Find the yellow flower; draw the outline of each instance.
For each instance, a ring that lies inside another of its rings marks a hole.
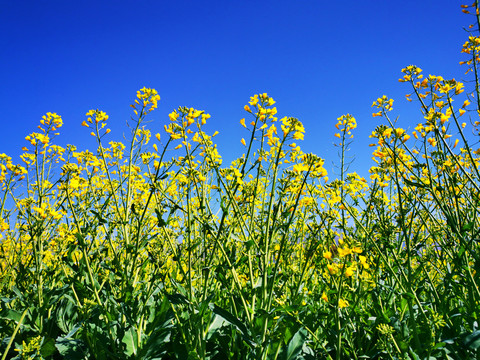
[[[360,247],[356,246],[355,245],[352,249],[352,250],[354,253],[358,253],[359,254],[363,252],[363,251]]]
[[[350,266],[346,269],[345,274],[345,276],[348,277],[354,276],[353,275],[355,271],[355,267],[351,266]]]
[[[9,229],[9,225],[2,219],[0,219],[0,231],[4,231]]]
[[[353,253],[352,249],[351,249],[347,246],[344,247],[346,248],[338,248],[337,250],[338,252],[340,257],[344,257]]]
[[[397,137],[401,137],[405,132],[405,130],[401,128],[396,128],[395,131],[395,133]]]
[[[73,179],[71,179],[70,183],[70,187],[74,189],[77,189],[79,186],[79,180],[75,178]]]
[[[328,264],[327,267],[328,270],[331,275],[333,275],[337,273],[338,271],[338,266],[337,268],[336,264]]]
[[[341,299],[340,298],[338,302],[338,306],[340,309],[343,308],[348,307],[349,305],[348,301]]]
[[[295,140],[304,140],[304,134],[302,132],[298,131],[294,133],[293,138]]]
[[[393,131],[393,129],[392,128],[389,128],[385,129],[382,135],[388,138],[390,137]]]
[[[368,270],[369,266],[367,262],[367,258],[365,256],[359,255],[359,258],[361,263],[366,270],[367,268]]]
[[[304,164],[305,163],[301,163],[299,164],[295,164],[293,167],[293,171],[296,173],[300,173],[304,171],[308,171],[309,169],[308,165]]]

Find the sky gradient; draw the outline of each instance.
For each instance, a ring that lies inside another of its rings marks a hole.
[[[389,1],[202,1],[51,1],[4,1],[0,13],[0,38],[2,79],[0,90],[2,109],[0,141],[0,153],[7,153],[18,163],[22,145],[26,146],[25,136],[35,131],[43,114],[54,111],[63,117],[64,125],[57,140],[58,145],[74,144],[80,149],[96,150],[88,129],[80,126],[88,110],[97,108],[109,114],[108,126],[111,130],[108,140],[120,140],[128,130],[125,125],[137,90],[145,86],[155,88],[161,96],[158,109],[150,116],[149,128],[156,134],[168,120],[168,113],[180,106],[194,107],[212,114],[205,131],[221,133],[215,138],[224,160],[229,162],[245,151],[239,140],[248,134],[238,121],[246,115],[243,107],[252,95],[265,92],[275,99],[279,117],[290,116],[299,118],[306,128],[305,141],[300,144],[305,152],[313,152],[326,160],[326,167],[330,175],[337,149],[333,146],[336,118],[350,112],[358,121],[351,153],[357,158],[352,168],[365,177],[372,163],[368,136],[381,120],[372,117],[371,103],[384,93],[395,100],[392,116],[399,116],[399,124],[408,129],[423,121],[418,104],[406,102],[404,95],[410,91],[409,86],[398,82],[403,67],[414,64],[422,68],[425,74],[441,75],[445,78],[465,79],[465,69],[457,64],[464,58],[459,51],[468,34],[464,30],[474,19],[461,13],[460,2],[455,0]]]

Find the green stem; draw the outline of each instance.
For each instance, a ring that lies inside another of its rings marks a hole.
[[[14,341],[15,338],[17,333],[20,328],[27,313],[28,309],[29,308],[25,309],[20,318],[9,341],[6,348],[5,352],[4,352],[2,357],[1,360],[5,360],[11,346]]]

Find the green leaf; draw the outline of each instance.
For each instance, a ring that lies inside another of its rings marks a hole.
[[[81,360],[86,358],[85,347],[83,343],[80,339],[70,339],[59,337],[56,340],[55,346],[59,352],[65,359],[76,360]]]
[[[42,357],[47,358],[51,356],[56,352],[55,341],[53,338],[48,338],[44,340],[40,350]]]
[[[73,299],[66,295],[61,302],[61,306],[59,306],[56,312],[56,321],[59,328],[64,332],[69,332],[74,326],[77,320],[78,316],[78,310],[76,305]],[[70,335],[66,337],[71,337]]]
[[[465,338],[463,341],[466,347],[467,347],[472,350],[476,350],[480,348],[480,330],[476,330],[476,331],[465,337]]]
[[[422,184],[415,182],[412,181],[408,179],[405,178],[403,179],[407,185],[420,188],[426,188],[426,186]]]
[[[157,217],[158,226],[161,227],[165,227],[167,224],[163,218],[161,212],[156,208],[154,209]]]
[[[415,299],[415,297],[412,293],[406,292],[402,293],[402,296],[407,297],[408,297],[413,300]]]
[[[166,347],[170,340],[171,336],[171,328],[166,328],[159,327],[157,331],[149,336],[148,337],[145,343],[140,350],[136,358],[141,359],[151,359],[149,360],[158,359],[163,359],[162,355],[166,352]]]
[[[225,322],[225,320],[220,316],[216,314],[213,319],[208,328],[206,338],[208,340],[214,335],[217,330],[224,326]]]
[[[190,302],[187,297],[181,294],[175,293],[177,294],[171,294],[167,295],[168,299],[172,304],[177,305],[189,305],[190,303]],[[180,286],[180,290],[186,291]]]
[[[9,310],[4,310],[0,316],[0,318],[8,320],[11,320],[18,323],[19,319],[20,320],[22,313],[14,310],[8,309]]]
[[[107,221],[103,218],[102,217],[99,213],[93,210],[90,210],[91,214],[92,212],[98,220],[100,225],[103,224],[107,223]]]
[[[133,355],[132,354],[136,355],[137,353],[137,348],[138,338],[136,329],[132,326],[126,331],[124,336],[123,337],[122,342],[126,344],[126,349],[125,353],[129,356]]]
[[[84,241],[84,237],[79,233],[77,232],[76,231],[75,236],[77,239],[78,243],[80,246],[84,246],[85,245]]]
[[[209,307],[213,312],[221,317],[227,322],[235,327],[236,329],[240,331],[243,336],[243,338],[248,345],[252,347],[256,345],[251,338],[248,330],[244,324],[237,318],[232,314],[226,310],[214,304],[210,304]]]
[[[300,328],[291,339],[288,345],[287,350],[285,357],[285,360],[292,360],[297,359],[300,354],[304,344],[307,338],[307,333],[306,329],[302,328]]]
[[[468,223],[463,225],[460,231],[462,235],[472,230],[474,226],[474,222],[472,221]]]
[[[414,360],[420,360],[420,357],[411,349],[413,348],[409,348],[409,353]]]

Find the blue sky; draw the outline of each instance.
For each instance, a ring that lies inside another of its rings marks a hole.
[[[2,79],[0,85],[1,113],[0,153],[7,153],[17,162],[27,135],[35,130],[43,114],[53,112],[60,114],[64,122],[57,144],[73,143],[79,148],[95,150],[93,139],[81,124],[88,110],[98,108],[109,114],[110,140],[121,140],[136,91],[144,86],[156,88],[161,97],[158,109],[152,114],[150,128],[155,134],[168,120],[168,113],[179,106],[195,107],[212,115],[206,131],[221,133],[215,138],[225,160],[232,160],[245,151],[239,140],[247,134],[238,121],[246,115],[243,108],[253,94],[266,92],[276,100],[279,118],[287,115],[299,118],[307,129],[302,149],[326,159],[326,168],[331,173],[331,162],[337,160],[333,134],[337,117],[350,112],[358,121],[352,152],[357,159],[352,168],[365,176],[372,163],[368,136],[380,120],[371,117],[373,100],[384,94],[395,99],[393,115],[399,115],[400,126],[413,128],[422,118],[417,104],[405,102],[404,95],[410,91],[408,85],[397,82],[403,67],[414,64],[424,69],[425,74],[441,75],[445,78],[463,79],[465,69],[457,65],[463,58],[459,51],[468,34],[463,30],[474,18],[461,13],[460,2],[455,0],[353,1],[296,0],[258,1],[63,1],[4,1],[0,10],[0,38]]]

